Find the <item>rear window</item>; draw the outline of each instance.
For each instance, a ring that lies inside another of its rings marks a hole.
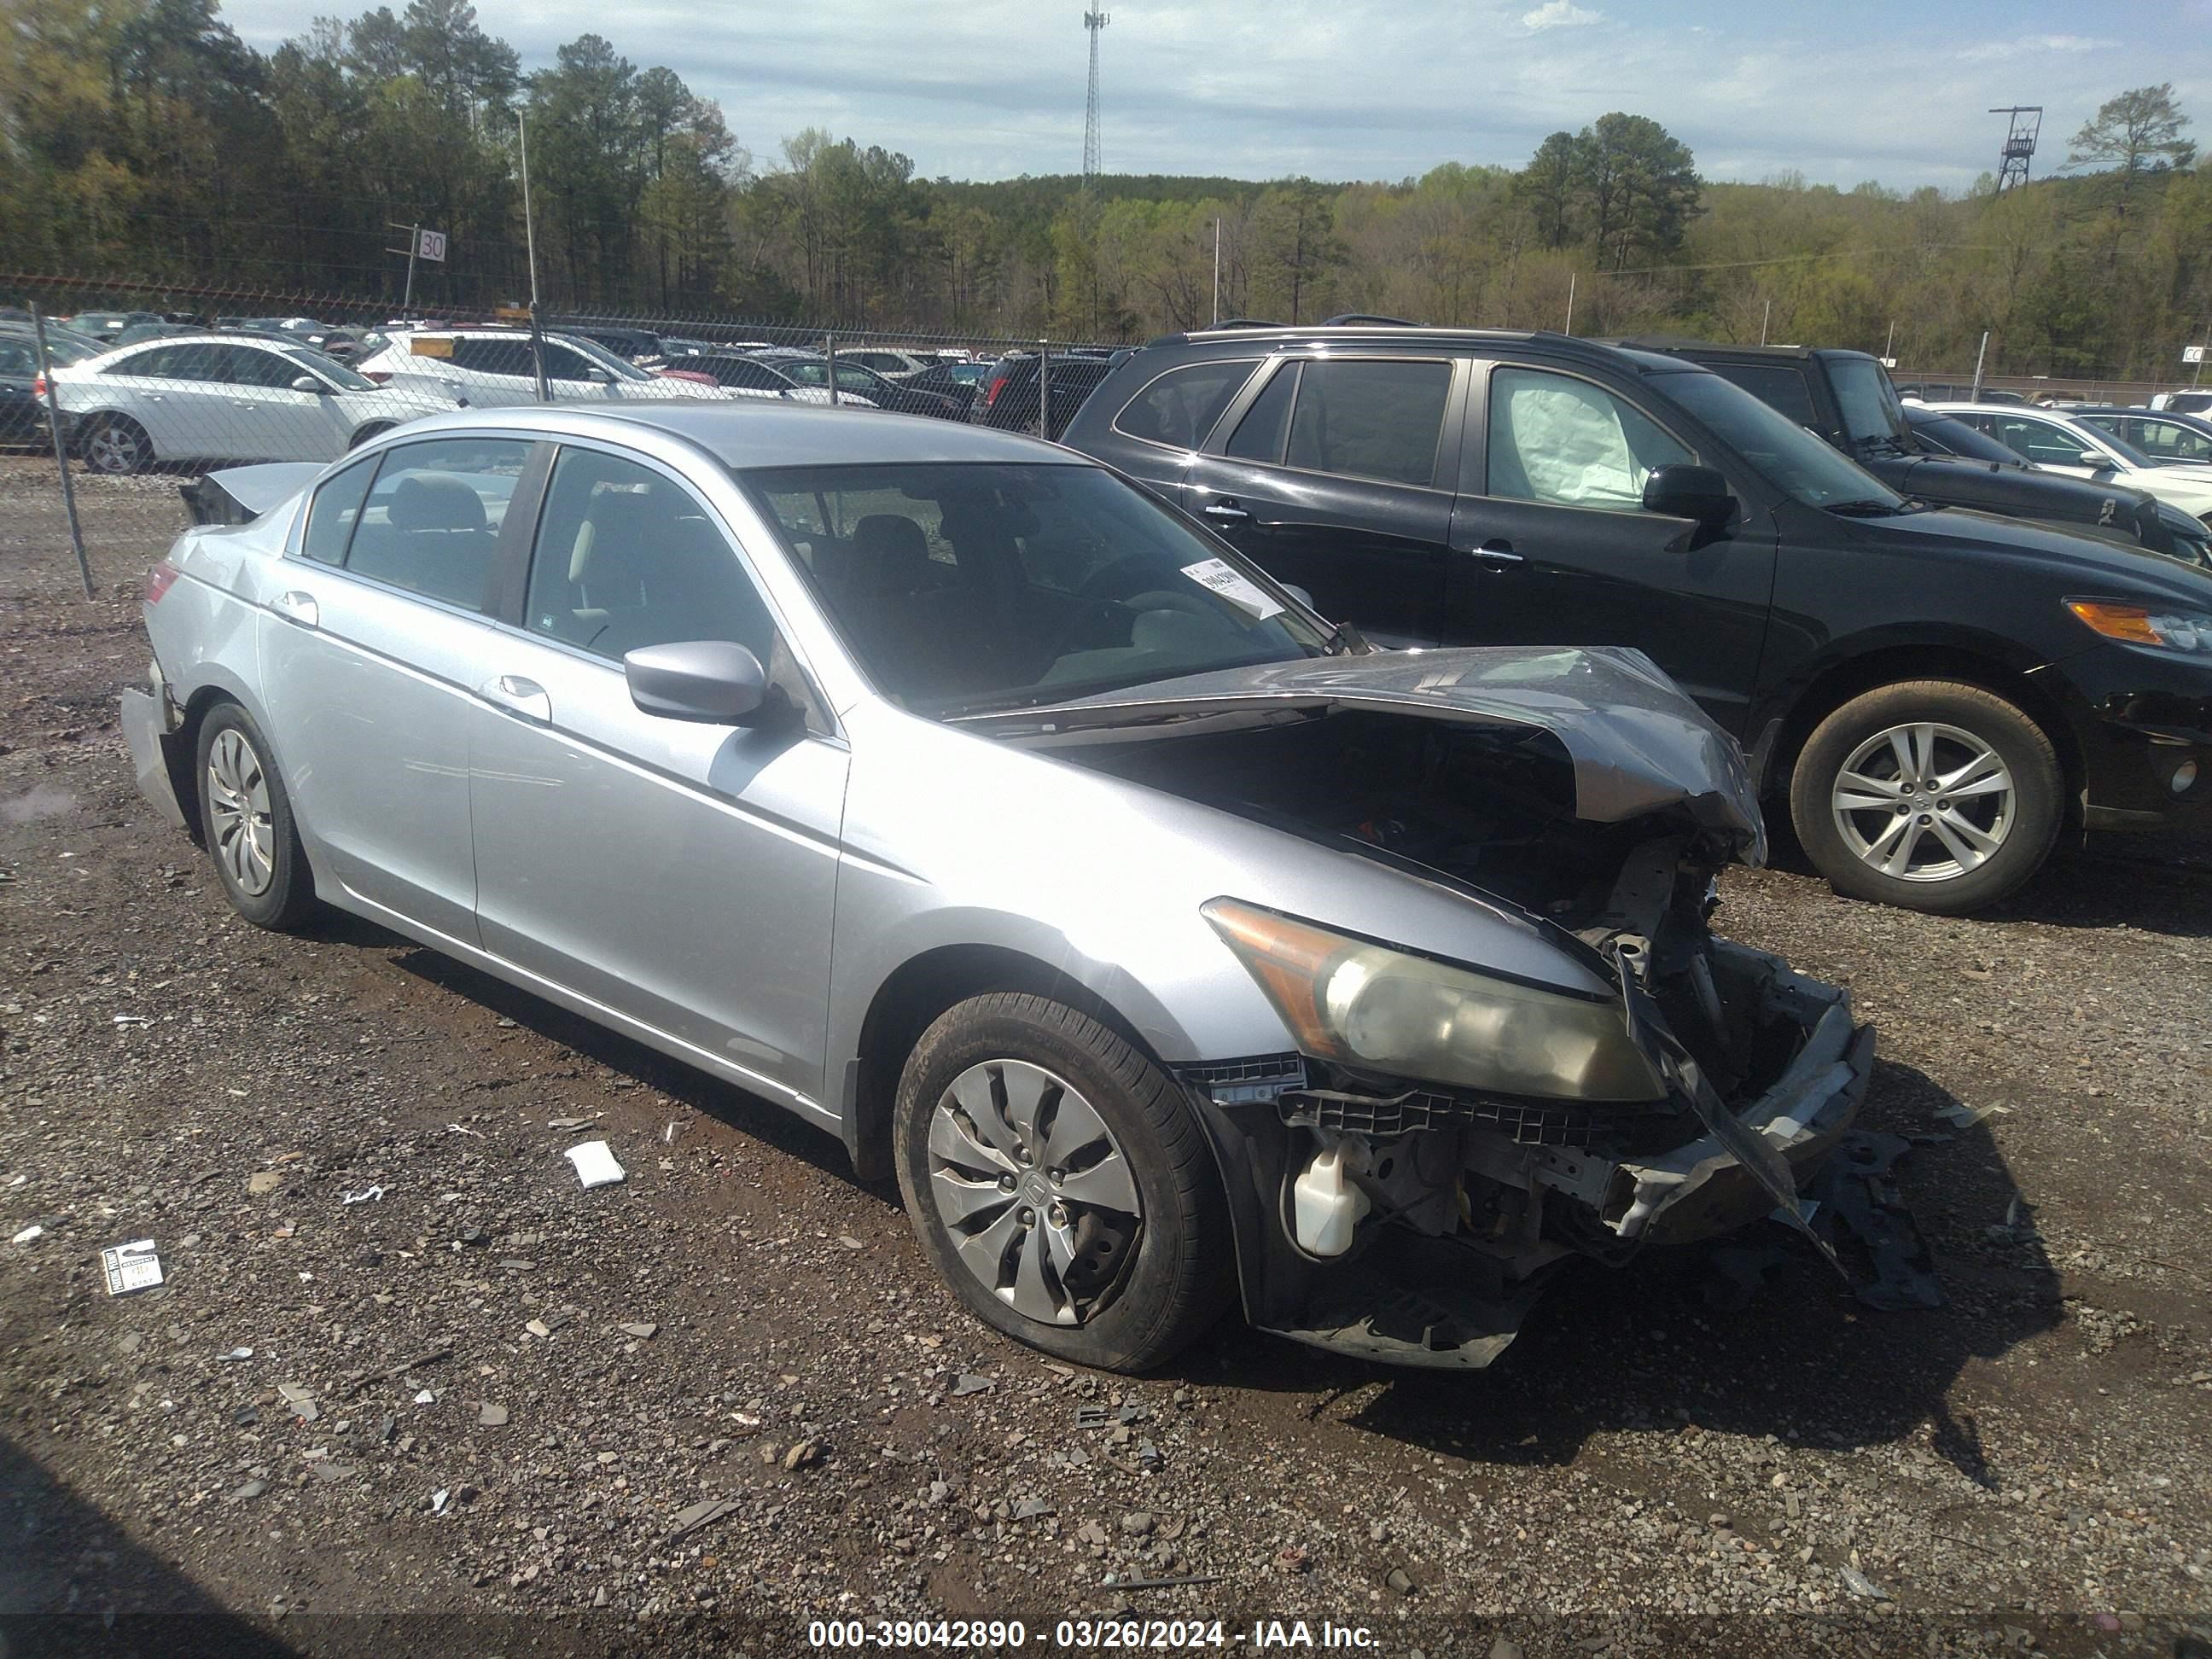
[[[1142,387],[1115,416],[1114,428],[1126,436],[1177,448],[1192,448],[1201,443],[1248,380],[1257,360],[1243,359],[1185,365],[1158,375]]]

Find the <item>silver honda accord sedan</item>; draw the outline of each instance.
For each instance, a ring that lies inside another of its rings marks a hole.
[[[969,1310],[1015,1339],[1085,1364],[1134,1370],[1167,1359],[1238,1297],[1251,1323],[1307,1342],[1410,1364],[1480,1366],[1497,1356],[1555,1267],[1804,1214],[1798,1196],[1856,1114],[1873,1054],[1844,994],[1709,932],[1719,869],[1763,854],[1761,824],[1740,754],[1644,656],[1611,648],[1377,652],[1156,497],[1071,451],[986,428],[803,407],[638,404],[461,411],[410,424],[326,467],[260,467],[215,477],[236,520],[187,530],[147,582],[152,686],[125,693],[123,715],[143,787],[201,842],[240,914],[283,929],[325,903],[362,915],[775,1102],[842,1139],[863,1179],[895,1173],[922,1249]]]

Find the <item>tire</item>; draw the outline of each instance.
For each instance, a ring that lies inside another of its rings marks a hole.
[[[1790,793],[1792,825],[1807,855],[1835,890],[1848,896],[1941,915],[1966,914],[2002,900],[2031,878],[2049,856],[2062,823],[2065,781],[2050,737],[2031,717],[1997,693],[1966,684],[1929,680],[1894,684],[1865,692],[1831,713],[1813,732],[1793,768]]]
[[[366,424],[354,434],[348,445],[349,451],[352,450],[392,429],[393,423],[389,422],[373,422]]]
[[[1073,1363],[1108,1370],[1139,1372],[1164,1363],[1218,1320],[1234,1290],[1234,1254],[1227,1210],[1211,1150],[1175,1084],[1120,1036],[1075,1010],[1031,994],[990,993],[954,1006],[924,1032],[902,1069],[893,1115],[895,1165],[907,1210],[925,1252],[972,1315],[1016,1340]],[[962,1173],[996,1153],[986,1127],[961,1139],[955,1083],[970,1100],[994,1078],[990,1099],[1010,1103],[996,1129],[1015,1132],[1017,1158],[997,1157],[998,1176],[972,1182]],[[1040,1155],[1030,1159],[1018,1126],[1025,1091]],[[1037,1258],[1066,1267],[1066,1278],[1024,1273]],[[1039,1287],[1060,1305],[1053,1318],[1036,1315]],[[1132,1194],[1139,1206],[1137,1219],[1114,1206]],[[1039,1095],[1032,1090],[1038,1074],[1050,1079]],[[1013,1305],[1025,1290],[1032,1312]],[[994,1294],[987,1271],[1005,1284]]]
[[[93,418],[78,443],[79,453],[91,470],[109,476],[128,476],[145,471],[155,460],[154,448],[143,428],[129,417],[118,415],[106,415]]]
[[[197,738],[195,781],[204,843],[228,898],[244,919],[274,932],[295,929],[315,908],[312,877],[289,799],[264,736],[243,708],[225,702],[210,710],[201,722]],[[232,804],[243,801],[248,810],[241,815]]]

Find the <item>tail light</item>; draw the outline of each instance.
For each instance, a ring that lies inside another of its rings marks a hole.
[[[34,376],[32,385],[32,395],[34,399],[42,402],[48,397],[49,388],[47,378],[42,372]]]
[[[994,376],[987,383],[983,399],[984,406],[987,410],[994,405],[997,398],[1008,382],[1009,375],[1002,374]]]
[[[146,580],[143,593],[144,603],[149,606],[158,604],[181,574],[179,568],[166,556],[152,568]]]

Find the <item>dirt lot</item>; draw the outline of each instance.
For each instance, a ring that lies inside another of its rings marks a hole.
[[[1231,1647],[1261,1618],[1361,1627],[1388,1653],[2204,1653],[2212,1637],[2212,862],[2203,845],[2114,842],[2063,862],[2002,915],[1946,921],[1843,902],[1802,875],[1742,872],[1726,884],[1723,929],[1851,988],[1882,1035],[1872,1123],[1921,1138],[1903,1180],[1948,1293],[1941,1311],[1878,1315],[1792,1249],[1734,1311],[1706,1255],[1568,1280],[1489,1374],[1414,1376],[1335,1359],[1225,1325],[1168,1373],[1134,1382],[1060,1368],[968,1322],[927,1272],[892,1191],[856,1184],[836,1144],[757,1102],[387,934],[335,917],[307,938],[274,938],[236,921],[195,853],[134,793],[112,696],[146,661],[135,590],[179,519],[173,478],[83,483],[100,598],[82,599],[49,473],[0,459],[0,1652],[770,1652],[805,1647],[810,1619],[1025,1618],[1036,1649],[1062,1615],[1221,1616]],[[166,1285],[111,1298],[98,1250],[144,1237],[158,1242]],[[586,1131],[611,1140],[628,1183],[584,1192],[560,1154]]]

